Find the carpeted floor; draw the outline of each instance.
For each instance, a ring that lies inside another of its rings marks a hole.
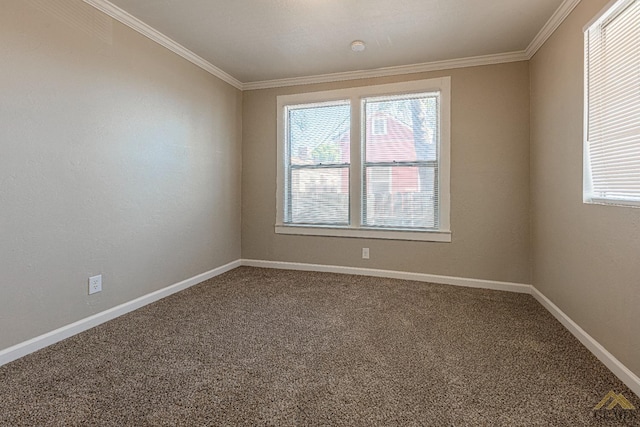
[[[593,407],[611,390],[621,393],[640,409],[639,399],[614,376],[529,295],[447,286],[389,279],[242,267],[76,336],[0,368],[0,425],[97,426],[311,425],[414,426],[555,425],[559,426],[640,424],[636,411],[592,411]]]

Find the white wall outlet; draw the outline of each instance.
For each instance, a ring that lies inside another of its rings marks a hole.
[[[102,291],[102,275],[98,275],[89,278],[89,295],[94,294]]]
[[[369,259],[369,248],[362,248],[362,258],[365,259]]]

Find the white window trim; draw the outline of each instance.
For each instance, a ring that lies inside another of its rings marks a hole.
[[[318,226],[290,225],[275,225],[276,234],[299,235],[324,236],[352,238],[361,238],[399,240],[423,241],[440,242],[451,242],[451,231],[419,231],[388,229],[383,230],[364,227],[357,228],[332,226]]]
[[[450,174],[451,78],[447,76],[439,78],[327,91],[277,96],[277,162],[276,215],[275,232],[279,234],[325,236],[361,238],[446,242],[451,242],[450,217]],[[440,91],[440,113],[439,190],[439,230],[424,230],[368,228],[361,225],[361,211],[362,191],[359,179],[350,179],[350,226],[316,226],[284,224],[285,150],[286,123],[283,112],[286,106],[344,100],[348,98],[351,102],[351,151],[350,176],[362,177],[362,121],[361,100],[366,97],[404,94]]]

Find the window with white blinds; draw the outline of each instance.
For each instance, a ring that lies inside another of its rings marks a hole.
[[[611,5],[597,17],[585,28],[585,153],[584,176],[584,201],[588,203],[602,203],[640,206],[640,0],[619,0]]]
[[[285,107],[287,128],[286,146],[286,192],[285,223],[296,224],[347,225],[349,221],[350,111],[349,101],[339,101],[313,104],[294,105]]]
[[[450,77],[443,78],[278,97],[278,182],[276,232],[286,234],[300,234],[409,240],[450,241],[449,216],[449,165]]]
[[[370,98],[363,99],[365,121],[364,143],[363,216],[363,224],[370,227],[425,229],[438,229],[438,200],[439,92],[428,93]],[[378,123],[384,123],[385,133],[377,132]]]

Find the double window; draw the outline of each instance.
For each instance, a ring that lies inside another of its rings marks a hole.
[[[586,203],[596,203],[640,206],[640,0],[621,0],[614,2],[585,27],[585,134],[584,157],[584,183],[583,198]]]
[[[276,229],[277,233],[437,241],[450,241],[449,212],[449,167],[450,77],[332,91],[282,96],[278,97],[278,188]]]

